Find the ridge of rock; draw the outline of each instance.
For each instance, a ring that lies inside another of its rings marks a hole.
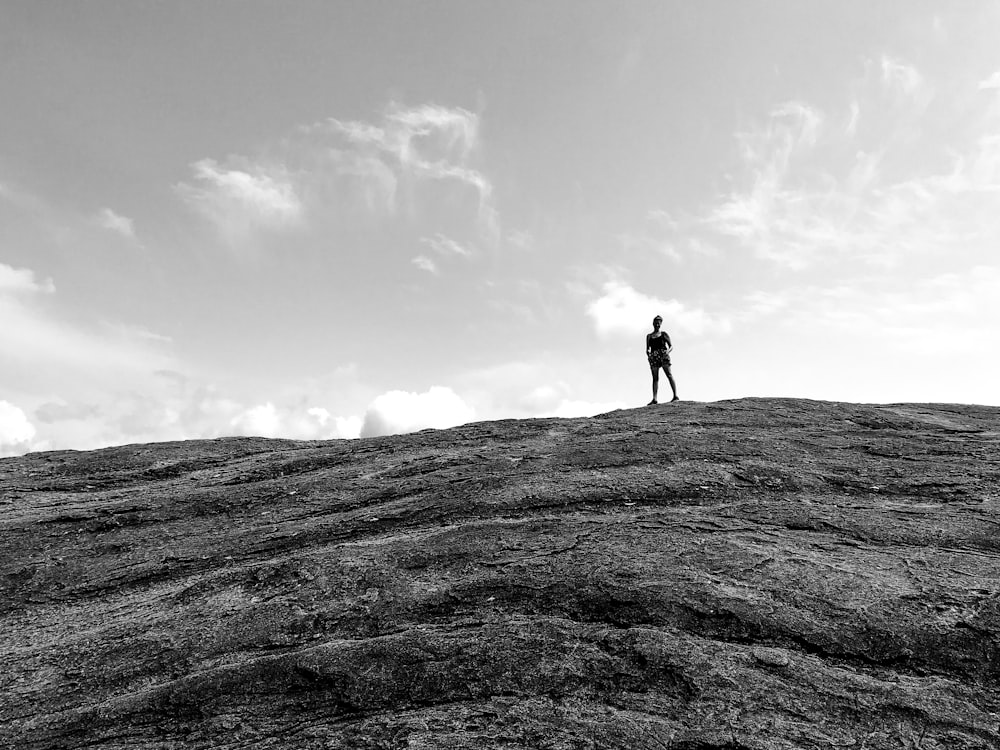
[[[503,420],[399,436],[340,442],[229,438],[34,454],[0,461],[0,746],[29,750],[56,748],[595,748],[699,750],[787,750],[813,748],[984,750],[1000,748],[1000,408],[950,404],[867,405],[775,398],[655,406],[578,419]]]

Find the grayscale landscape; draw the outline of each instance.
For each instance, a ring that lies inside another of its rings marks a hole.
[[[0,750],[1000,750],[1000,1],[606,0],[0,0]]]

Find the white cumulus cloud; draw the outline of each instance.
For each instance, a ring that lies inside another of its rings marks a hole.
[[[27,451],[36,433],[35,427],[20,408],[4,400],[0,400],[0,456],[18,455]]]
[[[53,283],[50,279],[40,283],[36,280],[34,272],[30,269],[22,268],[16,268],[0,263],[0,293],[16,293],[53,292],[55,288]]]
[[[447,428],[475,420],[475,411],[450,388],[435,386],[423,393],[415,393],[398,390],[389,391],[375,398],[366,411],[360,433],[362,437],[379,436],[412,432],[427,428]]]
[[[653,317],[660,315],[664,318],[663,330],[695,336],[710,334],[728,333],[732,325],[727,318],[709,313],[700,308],[690,307],[675,299],[668,300],[645,294],[620,281],[611,281],[604,285],[602,295],[588,304],[586,311],[593,321],[597,334],[603,337],[622,335],[631,336],[640,336],[650,328]]]
[[[243,409],[229,420],[230,433],[251,436],[294,439],[342,439],[359,437],[363,420],[357,416],[335,416],[325,407],[309,407],[304,409],[292,406],[277,406],[270,401]]]
[[[267,402],[267,403],[249,408],[232,419],[231,424],[237,434],[244,435],[267,437],[277,437],[281,435],[282,429],[282,421],[274,404]]]
[[[990,76],[979,83],[978,88],[981,90],[1000,89],[1000,70],[997,70]]]
[[[332,436],[337,438],[348,439],[356,438],[360,436],[363,423],[363,418],[359,416],[353,416],[341,417],[339,416],[334,418],[334,430]]]

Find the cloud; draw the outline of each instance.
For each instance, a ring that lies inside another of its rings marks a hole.
[[[470,111],[460,108],[448,108],[432,104],[426,104],[419,107],[408,109],[393,105],[390,109],[387,118],[390,123],[399,123],[402,127],[394,132],[399,139],[400,149],[407,157],[415,154],[414,142],[420,138],[433,138],[448,152],[455,150],[464,157],[475,147],[478,138],[479,118]],[[419,157],[412,160],[419,163]]]
[[[203,159],[191,165],[194,174],[192,183],[181,183],[176,186],[177,191],[188,204],[215,224],[222,235],[231,242],[245,240],[257,230],[281,230],[297,226],[303,219],[304,208],[290,175],[284,166],[252,162],[246,158],[232,157],[228,166],[224,166],[212,159]]]
[[[334,419],[334,437],[349,439],[360,437],[364,421],[362,417],[358,416],[339,417],[339,416]]]
[[[978,90],[987,90],[1000,89],[1000,70],[997,70],[989,77],[981,81],[978,85]]]
[[[65,400],[49,401],[36,408],[35,414],[48,443],[57,448],[87,449],[128,443],[212,438],[235,435],[306,440],[357,438],[363,422],[361,416],[334,416],[327,408],[307,405],[300,401],[291,404],[270,400],[255,404],[233,398],[212,385],[200,384],[185,379],[172,383],[150,381],[143,390],[126,387],[92,395],[92,401]]]
[[[307,414],[315,419],[322,428],[332,427],[331,437],[347,439],[359,437],[363,421],[362,417],[356,416],[343,417],[339,416],[333,416],[327,409],[320,407],[307,408]]]
[[[431,104],[408,108],[392,103],[388,108],[381,123],[377,125],[356,121],[344,121],[331,117],[323,123],[307,127],[307,131],[321,129],[340,132],[351,142],[363,147],[371,147],[387,155],[400,164],[419,169],[457,165],[465,160],[478,143],[479,117],[463,108],[449,108]]]
[[[498,231],[498,214],[492,202],[493,186],[488,177],[473,165],[479,142],[479,116],[462,108],[451,108],[430,104],[409,108],[393,103],[387,109],[378,123],[342,120],[333,117],[297,130],[307,152],[320,143],[336,174],[358,178],[371,200],[366,201],[369,208],[384,206],[391,211],[396,209],[400,184],[439,182],[470,190],[476,199],[478,219],[482,233],[489,238]]]
[[[8,399],[16,400],[20,413],[4,408],[4,448],[7,452],[65,447],[85,449],[127,441],[132,434],[159,440],[178,436],[172,432],[166,407],[157,401],[162,395],[158,371],[178,369],[167,338],[136,325],[113,322],[94,325],[59,314],[58,300],[51,299],[57,289],[51,280],[40,280],[31,269],[18,269],[0,263],[0,352],[0,382]]]
[[[575,370],[571,381],[564,379],[567,373],[565,356],[554,355],[534,360],[510,361],[466,371],[455,375],[466,403],[473,405],[478,419],[537,418],[558,417],[562,418],[591,416],[626,407],[621,399],[621,361],[612,361],[610,371],[616,374],[611,378],[607,378],[607,371],[594,359],[583,371]],[[644,387],[648,371],[644,358],[636,345],[632,350],[642,366],[639,370],[640,382]]]
[[[762,257],[794,263],[795,255],[790,255],[772,241],[772,234],[781,227],[779,212],[790,206],[786,183],[795,158],[811,150],[816,143],[823,117],[818,111],[801,102],[789,102],[773,110],[765,126],[737,134],[737,141],[745,163],[750,172],[750,188],[734,191],[707,216],[706,222],[714,231],[736,238],[750,245]]]
[[[420,242],[428,247],[438,256],[445,259],[459,257],[468,259],[473,257],[472,251],[461,245],[456,241],[440,233],[438,233],[431,237],[421,237]],[[411,262],[420,269],[433,274],[439,274],[438,264],[431,258],[422,254],[413,258]]]
[[[510,232],[506,236],[506,241],[508,246],[517,250],[526,252],[534,250],[536,242],[534,237],[530,232],[522,230],[515,230]]]
[[[0,456],[20,455],[30,449],[31,444],[36,434],[36,429],[21,409],[8,401],[0,400]]]
[[[31,269],[21,268],[16,268],[0,263],[0,294],[25,293],[29,294],[38,292],[45,293],[51,293],[56,290],[51,278],[41,283],[36,281],[34,273]]]
[[[637,233],[625,232],[618,234],[615,238],[624,253],[640,252],[645,253],[654,253],[666,257],[675,262],[680,263],[684,261],[684,257],[678,248],[676,242],[673,238],[668,239],[664,237],[661,229],[657,227],[652,233]],[[668,227],[667,231],[672,235],[677,234],[675,229]]]
[[[29,214],[45,216],[51,211],[50,207],[36,195],[18,185],[14,185],[8,182],[0,181],[0,198],[16,208]]]
[[[48,401],[38,406],[34,411],[34,415],[37,421],[44,424],[50,424],[63,421],[87,419],[100,415],[100,410],[95,404],[72,404],[62,401]]]
[[[612,281],[604,284],[602,295],[587,305],[586,312],[592,319],[597,333],[602,337],[621,336],[641,336],[650,326],[653,317],[658,314],[664,317],[664,330],[695,336],[726,334],[731,330],[731,323],[727,318],[709,313],[699,308],[692,308],[675,299],[665,300],[639,292],[624,282]]]
[[[0,376],[6,402],[0,409],[0,450],[6,452],[66,448],[85,450],[124,443],[207,438],[233,434],[253,434],[308,439],[358,437],[362,422],[361,416],[334,416],[309,398],[342,400],[355,389],[357,365],[348,362],[325,378],[311,378],[289,398],[257,401],[229,394],[204,382],[174,355],[171,339],[134,323],[108,321],[90,324],[61,316],[50,298],[56,292],[53,281],[39,278],[33,270],[0,264]]]
[[[141,342],[148,342],[162,344],[173,344],[173,338],[163,335],[139,325],[117,322],[105,322],[102,327],[117,339]]]
[[[192,208],[209,219],[229,242],[241,242],[262,232],[313,227],[324,231],[341,226],[345,216],[401,216],[404,221],[435,212],[447,205],[450,219],[471,218],[482,238],[493,241],[499,233],[499,213],[494,205],[492,182],[479,167],[480,117],[465,109],[426,104],[410,108],[392,102],[374,122],[330,118],[301,126],[265,147],[257,156],[231,156],[223,160],[204,158],[192,164],[192,178],[175,186],[176,192]]]
[[[923,77],[916,68],[893,58],[883,55],[880,62],[881,78],[884,85],[909,97],[913,96],[921,90],[924,84]]]
[[[763,178],[772,179],[779,177],[787,171],[793,156],[814,146],[817,142],[824,119],[824,114],[807,103],[798,101],[788,101],[776,107],[771,111],[763,128],[744,131],[737,134],[738,145],[746,162],[758,166],[758,175]]]
[[[421,238],[421,242],[429,246],[433,251],[442,256],[457,256],[467,258],[472,257],[472,251],[464,247],[454,240],[442,234],[438,233],[431,237],[425,237]]]
[[[21,229],[19,240],[21,244],[33,244],[36,248],[51,247],[81,255],[101,251],[108,247],[108,232],[112,232],[134,244],[137,239],[133,220],[106,207],[94,212],[90,207],[84,212],[76,206],[52,201],[23,187],[0,182],[0,208],[10,207],[14,212],[14,225]]]
[[[242,409],[229,420],[229,428],[226,434],[306,440],[345,439],[358,437],[361,431],[362,419],[357,416],[333,416],[325,407],[278,406],[269,401],[265,403]]]
[[[433,260],[425,256],[421,255],[413,258],[411,262],[418,268],[424,271],[434,274],[438,273],[437,267]]]
[[[335,177],[346,179],[350,185],[350,190],[356,191],[359,198],[365,209],[371,214],[393,213],[396,209],[400,178],[396,171],[377,156],[333,149],[326,156],[332,166]],[[318,190],[322,193],[334,193],[333,199],[337,200],[337,190],[329,186],[325,177],[320,177]]]
[[[626,407],[623,401],[599,402],[569,398],[565,395],[570,391],[570,386],[564,382],[559,381],[554,385],[545,385],[534,388],[521,400],[519,406],[529,413],[532,417],[551,417],[568,418],[593,416]]]
[[[1000,359],[1000,354],[992,354],[996,349],[995,321],[1000,319],[1000,266],[978,265],[960,272],[944,272],[913,281],[905,279],[889,280],[883,276],[859,277],[838,284],[798,286],[771,292],[755,292],[744,297],[741,317],[757,326],[765,318],[778,318],[764,324],[795,330],[832,341],[874,341],[883,352],[904,352],[910,357],[975,352],[982,360],[985,370],[992,372],[993,367],[986,367],[986,358]]]
[[[753,332],[753,350],[727,352],[726,358],[743,379],[755,379],[771,393],[853,401],[923,401],[998,404],[995,374],[1000,365],[995,321],[1000,320],[1000,265],[983,264],[959,271],[935,273],[916,278],[880,273],[849,277],[842,280],[785,287],[744,297],[734,315],[745,329]]]
[[[105,386],[109,380],[131,382],[148,379],[155,370],[173,368],[173,360],[163,338],[134,325],[107,325],[97,328],[89,328],[75,321],[61,319],[50,310],[46,298],[56,290],[52,280],[39,282],[31,269],[16,269],[0,263],[0,351],[5,352],[0,367],[0,377],[8,388],[24,387],[37,391]]]
[[[661,209],[648,210],[645,216],[645,224],[636,231],[618,233],[615,238],[623,253],[655,254],[666,258],[677,264],[684,264],[720,256],[717,245],[707,237],[704,231],[705,218],[682,212],[676,215]]]
[[[236,434],[267,437],[277,437],[281,435],[281,420],[275,407],[272,403],[268,402],[266,404],[255,406],[243,412],[232,419],[230,423]]]
[[[96,223],[103,228],[115,232],[128,239],[135,239],[134,225],[133,220],[117,213],[109,208],[103,208],[95,218]]]
[[[886,57],[877,81],[866,75],[847,102],[841,121],[848,122],[845,128],[822,128],[823,118],[806,103],[785,105],[771,112],[767,119],[735,135],[742,161],[732,190],[707,207],[692,234],[717,238],[731,249],[742,249],[780,269],[799,272],[821,267],[829,269],[854,261],[880,268],[896,268],[920,258],[984,254],[988,245],[1000,242],[1000,221],[994,197],[1000,186],[1000,106],[957,85],[941,86],[942,90],[967,92],[947,100],[929,98],[930,86],[915,69]],[[900,95],[917,97],[917,107],[898,107]],[[856,133],[863,101],[866,125],[863,139]]]
[[[387,392],[374,399],[366,411],[360,433],[361,437],[367,437],[406,433],[428,428],[443,429],[475,420],[475,411],[448,387],[435,386],[423,393],[414,393],[397,390]]]
[[[860,119],[860,104],[856,101],[852,101],[850,104],[850,110],[848,120],[845,129],[845,134],[849,137],[856,136],[858,124]]]

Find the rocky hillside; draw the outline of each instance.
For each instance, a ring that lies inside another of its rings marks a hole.
[[[779,399],[663,405],[574,420],[498,421],[398,437],[326,442],[226,439],[47,453],[0,461],[0,746],[16,748],[592,748],[706,750],[830,748],[951,750],[1000,748],[1000,408],[949,405],[872,406]]]

